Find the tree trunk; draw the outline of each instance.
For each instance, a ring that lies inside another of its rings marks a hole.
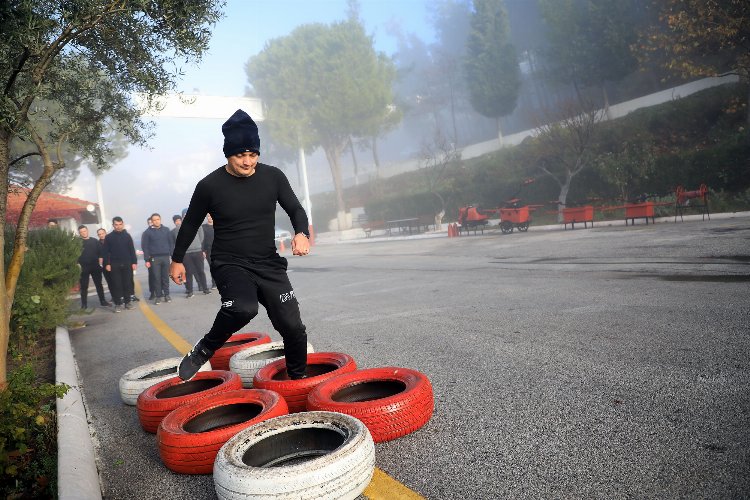
[[[10,316],[6,288],[0,285],[0,304],[6,307],[0,307],[0,391],[4,391],[7,387],[7,358],[10,328],[9,325]],[[8,179],[8,175],[10,158],[10,135],[3,130],[0,134],[0,175],[2,179]],[[0,247],[4,253],[5,241],[5,225],[7,209],[8,182],[0,182]],[[3,257],[0,261],[0,278],[4,284],[5,278],[5,260]]]
[[[558,198],[558,223],[562,223],[564,219],[563,218],[563,210],[566,206],[567,198],[572,178],[572,176],[568,175],[564,184],[562,184]]]
[[[347,229],[345,217],[346,209],[343,197],[343,186],[339,161],[340,153],[343,148],[339,146],[329,146],[331,145],[323,147],[330,167],[336,193],[337,209],[337,214],[339,230]]]
[[[348,142],[352,158],[354,170],[355,184],[355,185],[359,185],[358,172],[358,165],[353,144],[353,142],[350,135],[349,135]]]
[[[371,142],[371,147],[373,158],[376,168],[376,174],[379,179],[380,176],[380,164],[377,147],[377,137],[372,135]]]
[[[496,121],[497,131],[499,143],[502,148],[503,145],[503,139],[501,123],[501,119],[500,117],[496,117]]]

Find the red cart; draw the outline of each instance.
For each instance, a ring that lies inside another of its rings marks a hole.
[[[515,227],[522,232],[524,232],[528,230],[531,220],[529,206],[519,206],[521,207],[503,208],[500,209],[500,226],[502,233],[512,233]]]

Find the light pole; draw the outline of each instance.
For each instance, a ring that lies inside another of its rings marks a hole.
[[[299,161],[302,177],[305,209],[307,213],[309,226],[309,230],[311,241],[313,241],[314,237],[313,227],[312,210],[311,202],[310,198],[307,171],[304,149],[301,145],[299,148]]]

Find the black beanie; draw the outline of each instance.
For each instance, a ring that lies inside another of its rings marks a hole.
[[[257,126],[250,116],[239,108],[222,126],[222,131],[225,138],[223,149],[226,158],[238,153],[245,152],[254,152],[259,154],[260,141]]]
[[[183,218],[179,215],[174,215],[172,218],[173,222],[177,222],[175,221],[180,220]]]

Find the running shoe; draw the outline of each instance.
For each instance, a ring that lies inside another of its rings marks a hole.
[[[204,347],[201,340],[185,355],[178,368],[178,377],[184,381],[188,381],[193,378],[203,365],[210,359],[213,354],[213,352]]]

